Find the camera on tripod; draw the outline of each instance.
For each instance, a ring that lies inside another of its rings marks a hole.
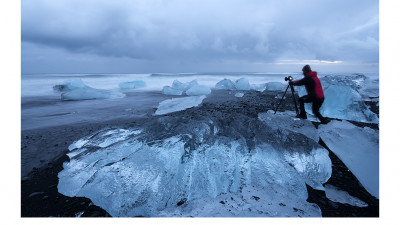
[[[293,77],[291,76],[287,76],[289,77],[284,77],[285,81],[289,81],[289,83],[282,97],[282,98],[277,106],[275,110],[275,114],[274,112],[275,115],[277,111],[284,98],[285,95],[289,87],[291,88],[292,94],[293,99],[296,111],[296,115],[300,114],[299,113],[297,106],[296,99],[294,93],[295,91],[291,82],[293,79]]]
[[[286,77],[284,78],[286,82],[287,81],[292,81],[293,79],[293,77],[291,76]]]

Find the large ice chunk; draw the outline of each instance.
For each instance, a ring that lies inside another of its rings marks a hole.
[[[207,95],[211,93],[211,89],[209,87],[202,85],[197,85],[193,86],[186,91],[186,95],[191,96]]]
[[[117,91],[100,89],[93,88],[88,86],[83,83],[81,79],[71,79],[73,80],[68,80],[63,83],[64,84],[54,86],[52,90],[63,93],[61,95],[61,99],[64,100],[81,100],[102,99],[117,98],[121,98],[125,96],[126,95]]]
[[[266,88],[266,83],[262,83],[264,84],[251,84],[250,87],[251,90],[255,90],[261,92],[263,92]]]
[[[237,90],[250,90],[250,86],[249,81],[247,78],[241,78],[237,80],[236,79],[235,86]]]
[[[162,93],[166,95],[182,95],[183,93],[183,91],[178,89],[173,88],[169,86],[164,86],[162,90]]]
[[[377,115],[371,111],[369,109],[363,101],[361,95],[357,91],[357,90],[348,85],[336,84],[332,84],[324,89],[325,99],[324,103],[320,109],[321,114],[326,117],[342,119],[364,122],[375,123],[379,122]],[[298,90],[300,97],[306,94],[305,88],[300,86],[295,88]],[[306,104],[306,111],[312,115],[311,104]]]
[[[74,90],[79,88],[83,88],[87,86],[81,81],[83,80],[79,79],[71,79],[63,82],[63,83],[59,85],[55,85],[53,86],[53,90],[58,93],[62,93]]]
[[[142,80],[133,80],[135,81],[121,82],[119,84],[120,89],[134,89],[141,88],[146,86],[146,82]]]
[[[211,93],[211,89],[208,87],[203,85],[199,85],[197,81],[196,80],[190,81],[192,82],[183,83],[177,80],[174,80],[171,87],[169,86],[164,86],[162,92],[163,94],[170,95],[180,95],[185,94],[189,96],[192,96],[207,95]]]
[[[175,98],[162,101],[159,105],[155,113],[155,115],[161,115],[183,110],[197,106],[202,103],[202,101],[207,97],[204,95],[200,96],[193,96],[189,97]]]
[[[318,206],[306,201],[308,197],[306,183],[317,188],[329,178],[331,169],[327,151],[318,147],[315,141],[300,133],[293,132],[286,126],[278,131],[271,130],[269,123],[258,120],[238,117],[231,121],[228,127],[224,126],[224,121],[213,121],[209,118],[169,115],[152,120],[143,125],[143,131],[116,129],[103,130],[77,141],[70,149],[70,161],[64,163],[64,170],[59,173],[58,192],[68,196],[85,196],[114,216],[230,216],[322,216]]]
[[[225,79],[222,80],[218,82],[215,86],[216,89],[233,90],[236,90],[235,84],[230,80],[225,78]]]
[[[172,84],[172,88],[179,90],[182,90],[180,91],[185,92],[192,87],[195,86],[199,85],[197,81],[198,80],[193,80],[189,82],[185,83],[183,83],[177,80],[174,80]]]
[[[332,121],[326,125],[321,125],[318,130],[321,138],[327,145],[345,164],[358,179],[367,191],[372,195],[379,198],[379,132],[368,127],[360,128],[346,121],[338,122],[340,121]]]
[[[284,89],[284,84],[283,84],[280,82],[269,82],[267,83],[266,84],[266,90],[273,91],[279,91]]]
[[[308,138],[310,138],[316,142],[320,141],[319,140],[319,135],[317,130],[311,121],[295,118],[296,114],[294,111],[277,112],[275,115],[273,110],[270,110],[266,113],[258,113],[258,119],[268,126],[271,130],[276,131],[280,131],[284,130],[301,134],[305,135]]]

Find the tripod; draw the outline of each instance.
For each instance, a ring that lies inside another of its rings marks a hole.
[[[294,93],[295,92],[293,87],[294,86],[289,83],[282,97],[282,98],[276,108],[274,114],[276,114],[277,110],[279,107],[286,93],[289,88],[290,85],[291,90],[294,103],[296,111],[296,115],[299,115],[299,111],[297,105],[297,104]]]

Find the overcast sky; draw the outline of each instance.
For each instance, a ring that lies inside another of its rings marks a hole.
[[[21,0],[21,45],[22,73],[137,73],[170,72],[299,72],[304,64],[310,64],[312,68],[320,71],[343,72],[358,72],[379,71],[379,0],[205,0],[36,0]]]

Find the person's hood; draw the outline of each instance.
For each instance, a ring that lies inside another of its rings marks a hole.
[[[313,71],[311,71],[307,73],[306,76],[314,77],[317,76],[317,72]]]

